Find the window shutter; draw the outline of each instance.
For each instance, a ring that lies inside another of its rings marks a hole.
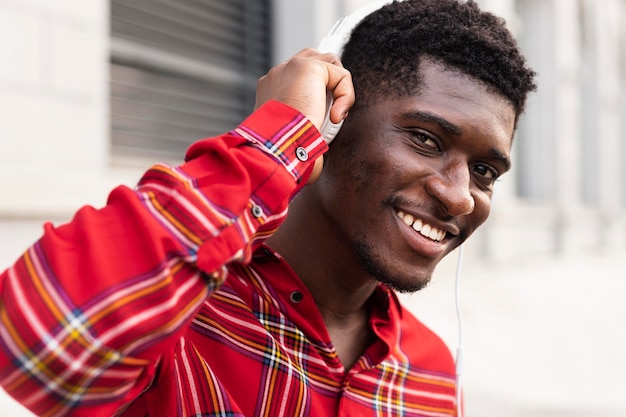
[[[111,139],[113,152],[125,155],[161,154],[181,158],[188,146],[196,140],[230,130],[253,110],[256,80],[268,70],[270,63],[270,0],[111,0],[111,55],[110,78]]]

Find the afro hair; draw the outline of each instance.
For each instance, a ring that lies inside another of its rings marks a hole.
[[[355,107],[365,105],[374,99],[391,94],[406,96],[417,93],[420,87],[419,70],[420,62],[425,59],[440,63],[480,80],[498,91],[513,104],[517,118],[523,113],[528,93],[536,89],[534,81],[535,72],[529,68],[504,20],[490,13],[482,11],[474,1],[440,0],[404,0],[391,3],[369,15],[356,26],[344,48],[342,59],[344,66],[351,71],[358,99]]]

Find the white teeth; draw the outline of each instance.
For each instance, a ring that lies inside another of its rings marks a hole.
[[[418,232],[422,235],[431,239],[435,241],[440,241],[444,239],[446,232],[428,224],[424,224],[421,219],[415,219],[413,215],[400,211],[396,211],[398,216],[406,225],[411,226],[414,230]]]

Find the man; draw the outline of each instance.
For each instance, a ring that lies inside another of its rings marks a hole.
[[[528,92],[534,89],[533,75],[500,20],[479,10],[475,3],[450,0],[396,2],[370,15],[354,31],[340,62],[335,55],[306,50],[273,69],[258,82],[256,111],[233,132],[192,145],[181,167],[155,166],[145,174],[134,191],[123,186],[113,191],[104,209],[82,208],[71,222],[57,228],[46,224],[44,236],[2,275],[0,382],[8,392],[39,415],[210,416],[450,416],[455,414],[454,360],[440,339],[401,307],[393,291],[416,291],[427,284],[437,263],[470,235],[488,216],[494,181],[509,169],[512,137]],[[320,135],[327,89],[333,93],[332,122],[346,121],[329,149]]]

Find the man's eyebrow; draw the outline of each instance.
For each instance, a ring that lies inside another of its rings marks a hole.
[[[491,148],[489,152],[491,157],[496,159],[502,162],[505,166],[507,171],[510,169],[512,164],[510,158],[504,153],[498,149],[494,148]]]
[[[455,135],[461,135],[462,133],[461,128],[445,119],[438,116],[432,113],[417,110],[409,112],[403,113],[403,117],[411,120],[415,120],[423,122],[434,123],[438,125],[449,133]]]

